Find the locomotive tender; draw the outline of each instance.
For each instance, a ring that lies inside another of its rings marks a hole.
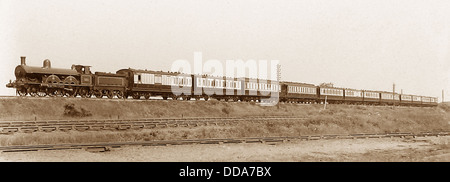
[[[203,98],[206,102],[211,98],[228,101],[264,101],[272,99],[277,99],[281,102],[310,103],[334,103],[382,105],[426,106],[437,106],[437,98],[424,96],[401,94],[383,91],[375,91],[346,88],[339,88],[327,86],[316,86],[312,84],[293,82],[280,82],[271,80],[248,78],[237,78],[169,72],[132,69],[122,69],[114,73],[95,72],[91,73],[90,66],[80,65],[72,65],[71,69],[52,68],[49,59],[44,60],[43,67],[26,66],[25,57],[21,57],[21,64],[16,67],[15,72],[16,80],[7,84],[7,88],[16,88],[17,95],[24,96],[28,95],[36,97],[54,96],[65,97],[76,97],[89,98],[93,96],[97,97],[118,98],[148,99],[152,96],[159,96],[166,100],[170,98],[174,100],[199,100]]]

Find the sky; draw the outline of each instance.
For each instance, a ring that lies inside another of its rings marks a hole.
[[[225,64],[227,60],[278,60],[281,65],[282,80],[316,84],[330,82],[339,87],[373,90],[392,91],[392,86],[395,82],[397,92],[438,97],[441,102],[442,89],[446,92],[446,101],[450,101],[450,1],[444,0],[283,0],[138,0],[131,1],[119,0],[79,0],[75,1],[61,0],[0,0],[0,95],[14,95],[15,91],[4,86],[10,81],[15,79],[14,72],[15,67],[20,64],[20,56],[27,56],[27,66],[41,66],[44,59],[50,59],[53,68],[70,68],[72,64],[90,65],[93,71],[112,72],[125,68],[131,68],[169,71],[176,60],[186,60],[193,63],[195,52],[201,52],[203,61],[216,60]]]

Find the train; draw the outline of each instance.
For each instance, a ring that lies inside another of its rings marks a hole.
[[[306,103],[312,104],[319,103],[367,105],[387,105],[431,107],[439,105],[437,97],[423,96],[383,91],[365,90],[335,87],[328,85],[317,85],[298,82],[278,81],[266,79],[240,77],[236,78],[174,72],[170,72],[136,69],[121,69],[114,73],[98,72],[92,73],[90,67],[85,65],[72,65],[70,69],[52,68],[50,60],[43,60],[43,67],[30,66],[26,65],[26,57],[21,57],[21,64],[15,68],[15,80],[5,84],[9,88],[15,88],[18,96],[47,97],[64,97],[101,98],[105,97],[110,98],[125,99],[129,98],[138,99],[146,99],[157,96],[165,100],[169,99],[176,100],[206,100],[212,99],[239,102],[271,102]]]

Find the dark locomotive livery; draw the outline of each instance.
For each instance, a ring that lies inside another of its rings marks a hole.
[[[72,65],[72,69],[66,69],[52,68],[49,60],[44,60],[43,67],[38,67],[26,66],[25,57],[21,57],[21,65],[16,66],[15,73],[16,79],[14,82],[7,84],[7,87],[17,88],[17,94],[21,96],[25,96],[28,94],[32,96],[44,97],[45,96],[61,96],[74,97],[79,95],[84,98],[94,96],[98,98],[105,96],[109,98],[117,97],[119,98],[123,98],[127,85],[127,79],[125,75],[107,73],[97,72],[93,75],[90,70],[90,66],[76,65]]]
[[[90,72],[90,66],[78,65],[72,65],[71,69],[52,68],[49,60],[44,60],[43,67],[26,66],[25,57],[21,57],[21,64],[16,67],[15,72],[16,80],[7,84],[8,88],[16,88],[17,95],[24,96],[28,95],[36,97],[54,96],[65,97],[78,97],[87,98],[94,97],[120,98],[148,99],[152,96],[159,96],[166,100],[170,98],[174,100],[198,100],[202,99],[206,101],[211,98],[219,100],[232,101],[244,101],[271,102],[277,99],[281,102],[306,103],[334,103],[382,105],[425,106],[437,106],[437,97],[432,97],[392,93],[394,92],[362,90],[346,88],[339,88],[328,86],[316,86],[312,84],[292,82],[279,82],[271,80],[246,78],[234,78],[158,71],[130,69],[120,69],[116,73]]]

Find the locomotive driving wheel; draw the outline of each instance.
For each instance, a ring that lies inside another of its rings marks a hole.
[[[66,95],[66,91],[63,89],[56,89],[55,95],[59,97],[64,97]]]
[[[49,88],[46,90],[46,94],[51,97],[54,97],[56,94],[56,90],[53,88]]]
[[[70,86],[69,89],[65,90],[65,95],[68,97],[75,97],[76,95],[75,94],[76,92],[74,88]]]

